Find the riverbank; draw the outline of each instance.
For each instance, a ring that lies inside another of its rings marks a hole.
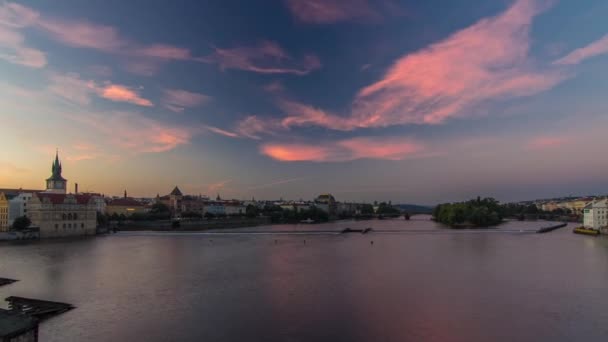
[[[259,217],[257,218],[221,219],[207,220],[188,220],[172,221],[168,220],[156,221],[128,221],[111,228],[116,228],[117,231],[198,231],[214,229],[220,229],[239,228],[252,227],[271,224],[270,218],[266,217]]]

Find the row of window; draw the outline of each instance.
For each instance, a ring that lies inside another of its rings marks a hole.
[[[62,219],[65,220],[77,220],[78,218],[78,214],[76,213],[71,213],[65,214],[66,213],[62,214]]]
[[[76,223],[73,224],[69,223],[66,226],[65,222],[63,225],[63,229],[70,228],[78,228],[78,224]],[[85,227],[84,223],[80,223],[80,228],[84,228]],[[59,224],[55,224],[55,229],[56,231],[59,227]]]

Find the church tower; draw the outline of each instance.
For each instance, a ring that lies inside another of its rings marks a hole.
[[[46,180],[46,192],[62,194],[66,194],[67,186],[67,180],[62,177],[62,166],[59,160],[57,151],[56,157],[52,165],[52,173],[51,177]]]

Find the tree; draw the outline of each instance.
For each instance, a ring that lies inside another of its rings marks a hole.
[[[31,224],[31,220],[26,216],[20,216],[15,219],[13,223],[13,229],[16,230],[23,230],[29,228],[29,227]]]
[[[170,208],[165,204],[161,202],[156,202],[156,203],[152,205],[150,212],[154,214],[163,213],[168,213],[170,212]]]
[[[103,226],[107,225],[109,221],[109,217],[106,215],[100,212],[97,212],[96,219],[97,217],[97,223],[99,226]]]
[[[479,198],[467,202],[440,204],[433,210],[433,216],[436,221],[451,226],[457,226],[465,224],[481,227],[496,225],[502,222],[503,214],[506,210],[505,207],[500,205],[499,202],[492,198]]]
[[[370,204],[362,204],[360,208],[362,216],[363,215],[373,215],[374,213],[374,209],[372,205]]]
[[[257,207],[251,204],[250,204],[248,205],[247,206],[245,212],[246,217],[250,218],[254,218],[258,216],[259,216],[259,211]]]

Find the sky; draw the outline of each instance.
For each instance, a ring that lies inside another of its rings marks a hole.
[[[510,201],[560,196],[608,193],[608,21],[608,2],[601,0],[462,0],[449,2],[437,0],[216,0],[202,1],[120,0],[94,1],[64,0],[0,2],[0,187],[43,188],[57,148],[71,189],[76,181],[82,190],[118,195],[126,189],[131,196],[167,195],[176,184],[186,193],[242,199],[309,199],[328,191],[341,201],[386,201],[427,204],[464,200],[480,195]]]

